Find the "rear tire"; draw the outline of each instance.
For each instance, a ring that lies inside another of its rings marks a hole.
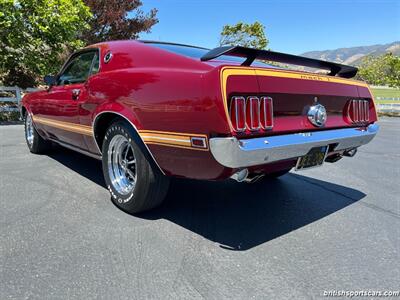
[[[102,162],[104,178],[114,204],[121,209],[131,214],[135,214],[141,212],[151,209],[161,204],[167,193],[169,185],[169,178],[161,173],[159,169],[155,168],[148,160],[138,144],[137,136],[132,127],[124,121],[119,121],[110,125],[106,132],[102,147]]]
[[[32,118],[30,114],[26,112],[24,120],[25,128],[25,137],[27,145],[31,153],[38,154],[42,154],[47,152],[51,147],[51,142],[44,139],[39,135],[33,124]]]

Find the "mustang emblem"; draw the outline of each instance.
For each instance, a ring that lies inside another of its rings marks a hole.
[[[326,122],[327,118],[327,114],[326,110],[324,106],[320,104],[316,104],[316,105],[311,106],[308,111],[307,114],[309,121],[314,125],[318,127],[324,126]]]

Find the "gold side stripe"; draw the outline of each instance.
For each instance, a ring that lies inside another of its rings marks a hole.
[[[140,130],[139,133],[140,136],[146,144],[153,144],[195,150],[208,151],[207,136],[205,135],[197,134],[181,133],[160,131],[148,130]],[[91,126],[84,125],[68,122],[61,121],[52,119],[35,116],[33,116],[33,121],[41,124],[53,127],[72,132],[86,135],[93,136],[93,130]],[[192,147],[191,141],[191,137],[196,137],[205,138],[207,148]]]
[[[139,133],[142,138],[146,144],[154,144],[167,146],[178,147],[187,149],[208,151],[207,139],[207,135],[195,134],[183,133],[171,132],[148,130],[140,130]],[[204,138],[206,144],[206,148],[193,147],[191,141],[191,137]]]
[[[46,118],[35,116],[33,116],[33,118],[34,120],[55,123],[62,125],[76,127],[83,128],[88,130],[92,130],[92,127],[90,126],[74,123],[62,121]]]
[[[189,140],[185,140],[173,139],[165,137],[161,137],[153,136],[154,137],[148,136],[141,136],[145,143],[146,142],[161,142],[165,144],[177,145],[188,146],[190,147],[191,145],[191,141]]]
[[[141,131],[139,132],[142,137],[161,137],[170,139],[175,140],[189,141],[190,143],[190,137],[194,135],[189,136],[185,136],[174,134],[156,133],[145,133]]]
[[[76,133],[92,136],[93,135],[92,128],[92,127],[84,125],[77,124],[75,123],[65,122],[51,119],[34,116],[33,117],[33,121],[41,124],[46,125],[64,130],[69,131]]]
[[[163,134],[179,136],[194,137],[203,137],[207,138],[207,135],[203,134],[191,133],[186,133],[170,132],[164,131],[146,130],[139,130],[140,135],[141,134],[143,133],[150,134],[158,134],[156,135]]]
[[[205,151],[209,151],[208,148],[199,148],[187,146],[177,145],[171,144],[167,144],[160,142],[156,142],[150,141],[145,143],[148,145],[158,145],[171,147],[178,148],[186,149],[191,150]]]

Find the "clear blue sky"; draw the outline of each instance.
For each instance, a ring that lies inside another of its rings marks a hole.
[[[150,8],[158,8],[159,23],[154,26],[150,34],[142,34],[140,38],[192,44],[212,48],[217,46],[222,27],[226,24],[233,24],[239,21],[250,22],[259,21],[266,26],[266,34],[270,41],[269,46],[272,50],[297,54],[313,50],[323,50],[386,43],[400,40],[400,0],[366,0],[362,1],[352,0],[318,0],[302,0],[298,1],[290,0],[275,1],[260,0],[143,0],[143,9],[146,13]]]

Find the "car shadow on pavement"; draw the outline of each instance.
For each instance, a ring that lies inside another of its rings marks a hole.
[[[221,182],[212,182],[188,180],[173,180],[165,204],[158,209],[139,215],[147,219],[166,219],[219,244],[222,248],[241,251],[249,249],[264,243],[321,219],[344,208],[363,198],[365,194],[357,190],[315,179],[294,173],[290,173],[275,180],[265,180],[254,184],[238,183],[232,180],[228,180]]]
[[[46,155],[57,161],[70,169],[83,176],[100,186],[105,187],[105,183],[102,171],[102,166],[101,161],[84,155],[79,153],[62,147],[57,145],[53,145],[54,150],[50,152]]]
[[[232,180],[215,182],[181,179],[173,179],[166,200],[162,206],[153,210],[131,217],[137,217],[151,220],[166,219],[209,240],[219,244],[222,248],[231,250],[244,251],[284,235],[339,211],[363,198],[367,195],[357,190],[292,172],[280,178],[272,180],[264,180],[254,184],[238,183]],[[49,156],[97,184],[105,188],[101,167],[101,162],[71,151],[62,149]]]

